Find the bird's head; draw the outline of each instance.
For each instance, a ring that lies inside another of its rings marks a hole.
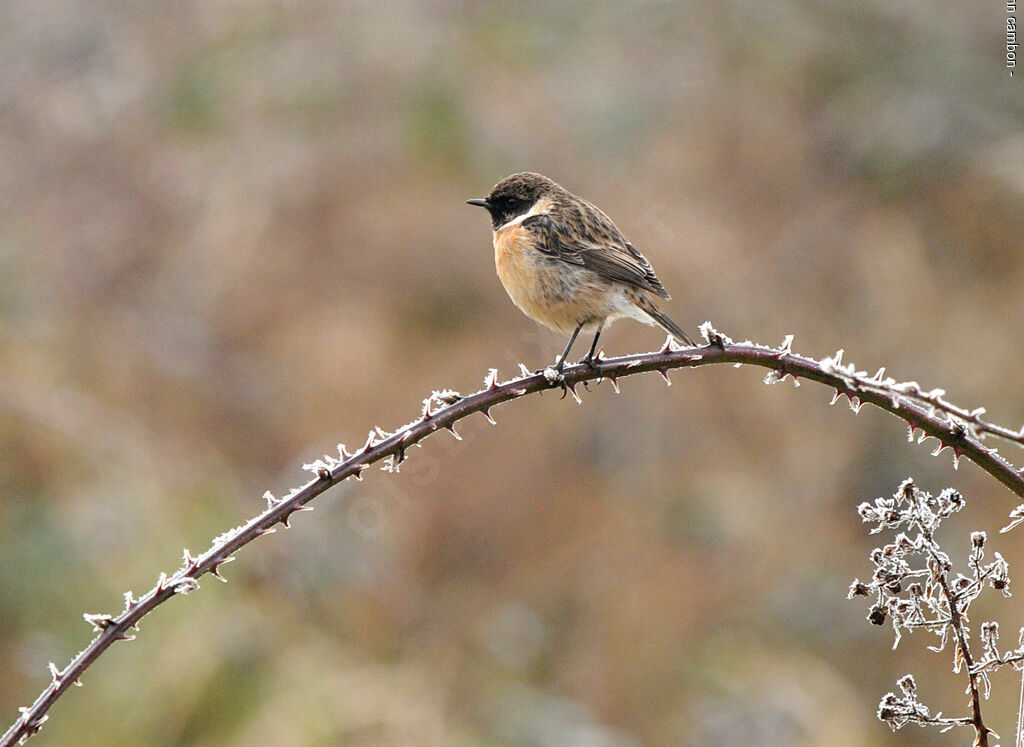
[[[561,189],[556,183],[541,174],[530,172],[521,172],[505,177],[495,185],[486,197],[467,200],[467,204],[486,208],[490,213],[493,227],[495,230],[512,220],[530,211],[539,200],[553,194]]]

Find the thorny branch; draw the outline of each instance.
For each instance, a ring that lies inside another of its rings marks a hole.
[[[197,557],[184,549],[182,566],[170,576],[162,572],[155,586],[138,599],[126,592],[124,609],[118,615],[88,614],[84,616],[98,635],[62,669],[50,663],[51,682],[0,739],[0,747],[18,744],[39,731],[54,703],[109,646],[118,641],[132,639],[142,618],[172,597],[199,589],[199,579],[208,573],[223,581],[221,566],[234,559],[234,553],[257,537],[274,532],[278,523],[286,526],[296,511],[312,510],[307,504],[333,486],[349,478],[361,479],[361,473],[373,463],[384,462],[383,469],[394,470],[407,456],[407,450],[441,428],[458,437],[454,424],[474,413],[481,413],[493,423],[489,411],[495,406],[530,394],[560,387],[579,404],[578,385],[606,378],[618,392],[618,378],[657,370],[671,385],[667,370],[727,363],[753,365],[770,369],[765,383],[776,383],[790,377],[797,386],[803,378],[836,389],[832,403],[845,396],[856,413],[865,402],[892,413],[908,423],[910,438],[920,431],[919,443],[930,436],[940,442],[933,454],[950,447],[956,461],[964,455],[1020,497],[1024,497],[1024,474],[984,442],[985,436],[993,436],[1024,446],[1024,426],[1018,432],[983,420],[984,408],[966,410],[944,400],[944,390],[925,391],[915,382],[899,382],[884,375],[884,368],[872,376],[842,361],[843,350],[820,361],[792,353],[792,335],[775,348],[749,342],[735,343],[706,323],[700,328],[708,345],[698,348],[678,348],[670,339],[660,351],[601,360],[599,370],[583,364],[567,366],[559,379],[550,368],[532,375],[523,366],[521,376],[499,384],[495,368],[489,372],[482,390],[466,396],[445,389],[426,398],[420,417],[390,434],[376,427],[361,448],[351,454],[340,444],[337,457],[329,456],[305,466],[316,478],[279,499],[266,492],[267,507],[261,514],[215,538],[208,550]],[[1011,526],[1024,520],[1024,503],[1011,512]]]

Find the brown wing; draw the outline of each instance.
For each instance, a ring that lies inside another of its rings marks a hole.
[[[537,238],[537,246],[541,251],[571,264],[580,265],[592,270],[603,278],[643,289],[668,300],[669,295],[655,274],[651,265],[638,249],[626,240],[608,217],[594,206],[580,201],[584,206],[578,210],[567,209],[562,212],[567,216],[564,222],[557,221],[549,214],[534,215],[524,220],[522,225],[533,232]]]

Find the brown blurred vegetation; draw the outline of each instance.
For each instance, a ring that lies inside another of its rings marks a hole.
[[[492,365],[504,376],[549,362],[565,341],[537,328],[511,305],[494,276],[486,217],[463,204],[512,170],[539,170],[602,206],[650,259],[674,297],[666,309],[692,332],[705,318],[733,337],[775,343],[793,332],[797,351],[822,357],[843,346],[848,360],[935,388],[1011,427],[1023,422],[1024,95],[1002,65],[1002,3],[809,3],[113,2],[7,0],[0,5],[0,708],[5,724],[47,683],[46,661],[66,662],[88,639],[81,612],[115,612],[126,589],[141,591],[214,536],[260,509],[265,488],[280,493],[303,480],[301,462],[411,420],[432,388],[476,389]],[[868,410],[855,417],[816,386],[764,388],[760,371],[717,369],[625,380],[621,397],[602,384],[580,406],[545,394],[495,412],[498,427],[474,420],[458,445],[445,432],[428,441],[396,478],[378,473],[323,498],[288,531],[255,543],[224,571],[231,580],[160,608],[134,642],[113,648],[57,706],[36,744],[528,744],[533,745],[966,743],[966,732],[941,736],[914,729],[892,738],[873,715],[878,699],[907,670],[917,673],[923,701],[950,714],[966,708],[963,685],[917,635],[890,653],[891,632],[866,624],[864,606],[844,600],[849,580],[868,571],[869,540],[853,509],[913,475],[923,489],[960,488],[969,506],[950,526],[945,549],[962,562],[971,529],[998,529],[1014,498],[978,470],[907,444],[900,422]],[[658,332],[623,321],[603,339],[607,355],[655,348]],[[998,677],[989,724],[1011,736],[1018,683]],[[1024,613],[1016,598],[974,610],[1014,631]],[[1024,573],[1020,531],[991,543]]]

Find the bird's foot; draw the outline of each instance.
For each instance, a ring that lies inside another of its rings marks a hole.
[[[561,364],[548,366],[535,372],[543,374],[546,380],[552,388],[558,385],[562,390],[562,400],[568,393],[568,385],[562,372]]]
[[[565,364],[564,358],[557,357],[555,363],[535,370],[533,374],[544,374],[549,381],[554,381],[556,377],[562,376]]]

